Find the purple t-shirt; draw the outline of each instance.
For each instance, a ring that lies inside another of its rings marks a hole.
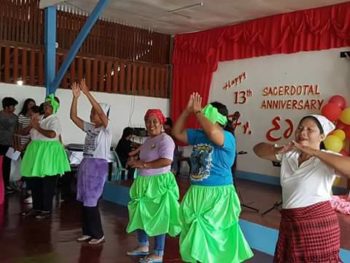
[[[175,145],[174,141],[170,136],[165,133],[161,133],[160,135],[153,137],[148,137],[141,147],[139,156],[141,160],[145,162],[150,162],[162,158],[173,160],[173,156]],[[159,168],[155,168],[139,169],[139,175],[144,176],[156,175],[164,173],[169,172],[172,166],[170,165],[163,167]]]

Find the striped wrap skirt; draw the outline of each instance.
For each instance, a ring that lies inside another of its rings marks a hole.
[[[335,263],[342,262],[339,257],[340,245],[340,230],[337,216],[330,204],[331,203],[327,201],[314,204],[313,205],[301,208],[289,209],[282,209],[281,214],[282,215],[279,232],[279,235],[274,258],[275,263],[297,262],[310,263]]]

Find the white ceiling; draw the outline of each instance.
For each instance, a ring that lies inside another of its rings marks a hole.
[[[174,34],[200,31],[221,26],[235,24],[256,18],[263,17],[305,9],[330,5],[350,1],[348,0],[197,0],[178,0],[174,1],[164,0],[110,0],[102,16],[103,17],[119,23],[152,30],[158,32],[169,34]],[[59,3],[60,9],[74,9],[84,13],[89,13],[95,7],[98,0],[68,0],[64,1],[56,0],[41,0],[41,7],[53,4]]]

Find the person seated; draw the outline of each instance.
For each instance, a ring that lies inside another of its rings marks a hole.
[[[133,150],[133,143],[131,139],[133,135],[133,128],[129,127],[125,127],[123,131],[122,136],[117,145],[115,149],[115,151],[117,154],[121,163],[122,167],[128,169],[128,178],[126,179],[133,179],[134,170],[135,169],[126,167],[127,162],[129,157],[129,153]]]
[[[173,156],[173,161],[171,165],[171,171],[172,171],[174,175],[178,175],[180,172],[180,163],[182,160],[182,153],[183,152],[179,151],[178,146],[176,143],[176,141],[173,137],[171,133],[172,132],[173,122],[171,118],[169,117],[167,117],[165,122],[163,125],[164,132],[170,136],[171,136],[175,143],[174,155]]]

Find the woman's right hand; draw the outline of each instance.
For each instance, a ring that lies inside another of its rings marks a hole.
[[[202,99],[201,95],[197,92],[193,93],[193,112],[195,113],[202,110]]]
[[[195,93],[191,94],[186,107],[185,110],[190,113],[193,111],[193,94]]]
[[[284,145],[279,148],[277,153],[279,154],[283,154],[288,152],[294,149],[295,147],[294,143],[292,142],[294,141],[290,142],[289,143]]]
[[[80,89],[77,83],[75,82],[74,82],[71,87],[72,89],[73,96],[74,98],[78,98],[80,95]]]

